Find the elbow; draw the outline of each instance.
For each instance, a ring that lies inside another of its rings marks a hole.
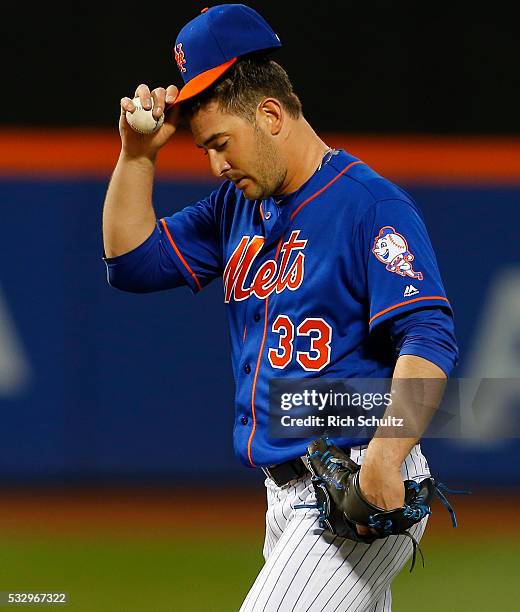
[[[139,294],[148,293],[154,290],[145,284],[142,279],[137,279],[131,276],[122,274],[108,268],[107,273],[107,281],[110,286],[121,291],[130,293]]]
[[[103,257],[106,267],[106,277],[110,286],[121,291],[137,294],[144,294],[172,288],[183,284],[183,278],[162,245],[158,231],[155,232],[141,245],[132,251],[114,258]]]

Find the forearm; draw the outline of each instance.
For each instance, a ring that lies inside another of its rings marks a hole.
[[[400,467],[404,460],[429,424],[440,402],[445,385],[446,376],[441,368],[429,361],[420,357],[411,355],[403,355],[398,358],[393,374],[392,397],[392,403],[385,412],[385,416],[394,416],[404,419],[404,426],[408,433],[413,430],[413,435],[406,437],[389,436],[387,431],[378,431],[368,446],[364,463],[378,462],[393,467]],[[410,379],[411,383],[403,382],[403,379]],[[436,379],[427,383],[427,379]]]
[[[156,223],[156,218],[152,203],[152,196],[155,166],[154,158],[148,157],[128,157],[122,152],[112,175],[105,199],[103,213],[103,238],[106,257],[116,257],[132,250],[144,242],[153,231]]]
[[[176,132],[179,108],[171,106],[166,109],[164,122],[160,128],[151,134],[142,134],[135,131],[130,127],[126,119],[126,113],[135,113],[136,107],[130,98],[124,97],[121,101],[121,109],[119,121],[119,129],[122,145],[121,153],[110,181],[105,200],[103,214],[103,236],[105,255],[110,258],[128,253],[140,245],[152,234],[156,221],[152,203],[152,196],[156,157],[159,151]],[[151,92],[146,84],[140,84],[135,92],[135,97],[139,97],[143,108],[150,110],[153,102],[153,117],[158,120],[166,106],[174,102],[179,90],[171,84],[167,89],[159,87]]]
[[[401,465],[428,425],[441,400],[446,378],[442,369],[427,360],[413,355],[402,355],[397,361],[394,371],[392,389],[392,402],[385,412],[385,416],[393,416],[402,418],[407,430],[413,430],[414,435],[398,436],[397,427],[390,431],[385,428],[377,431],[368,446],[360,473],[360,484],[362,492],[369,501],[378,507],[387,509],[401,507],[404,502],[404,487],[401,474]],[[358,532],[364,535],[370,533],[367,527],[358,527]],[[403,383],[408,378],[412,384]]]

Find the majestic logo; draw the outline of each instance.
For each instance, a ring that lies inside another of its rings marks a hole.
[[[372,252],[380,262],[386,264],[386,270],[403,276],[408,276],[418,280],[423,280],[423,274],[420,272],[415,272],[411,263],[414,259],[414,255],[409,251],[406,239],[391,226],[385,226],[380,229],[378,235],[374,240]]]
[[[307,240],[298,240],[300,230],[295,230],[281,247],[279,255],[275,260],[269,260],[263,263],[259,268],[250,284],[246,285],[246,280],[250,270],[264,243],[265,239],[261,236],[243,236],[227,262],[223,276],[225,302],[229,303],[231,299],[242,301],[254,295],[263,300],[273,292],[280,293],[286,289],[293,291],[299,288],[304,278],[304,268],[305,256],[302,251],[307,244]]]
[[[403,297],[409,297],[415,295],[419,293],[419,290],[411,284],[406,286],[405,291],[404,289]]]
[[[184,52],[182,48],[182,43],[178,43],[174,49],[175,59],[176,62],[181,73],[185,73],[186,71],[186,67],[185,69],[184,64],[186,64],[186,61]]]

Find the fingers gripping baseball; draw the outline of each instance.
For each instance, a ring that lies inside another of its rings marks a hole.
[[[124,153],[131,156],[153,158],[173,135],[177,129],[178,119],[178,108],[172,105],[178,94],[178,90],[173,84],[167,88],[159,87],[151,91],[147,85],[141,84],[135,90],[134,98],[122,97],[120,104],[121,111],[119,125]]]

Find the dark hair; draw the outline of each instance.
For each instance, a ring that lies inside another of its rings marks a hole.
[[[238,60],[220,77],[208,88],[196,96],[181,103],[181,114],[184,120],[188,121],[192,115],[212,101],[217,101],[221,110],[244,117],[249,120],[254,120],[256,107],[263,97],[273,97],[280,101],[287,113],[297,119],[302,113],[302,106],[298,96],[294,93],[292,84],[285,70],[277,63],[265,55],[251,54]]]

